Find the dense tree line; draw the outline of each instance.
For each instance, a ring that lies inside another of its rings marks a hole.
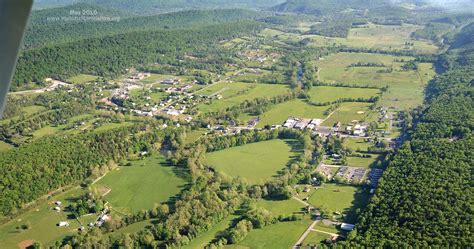
[[[76,183],[89,177],[95,168],[106,164],[111,160],[116,161],[138,152],[150,149],[153,144],[170,143],[176,135],[171,133],[178,131],[151,130],[147,132],[142,132],[147,127],[134,126],[98,133],[91,133],[80,135],[71,135],[43,138],[14,150],[1,153],[0,158],[0,214],[5,215],[13,214],[26,203],[30,202],[51,191],[69,184]]]
[[[134,32],[100,38],[93,38],[65,44],[25,51],[20,55],[12,85],[17,88],[30,81],[41,81],[47,77],[63,79],[82,73],[105,76],[114,76],[125,72],[127,68],[138,65],[156,62],[161,57],[174,58],[187,52],[204,50],[215,46],[220,41],[255,32],[264,27],[260,23],[243,21],[244,22],[231,23],[184,30],[170,30],[151,32]]]
[[[427,97],[425,105],[414,113],[414,123],[409,138],[390,161],[388,168],[380,181],[376,193],[361,216],[356,230],[349,235],[349,244],[373,247],[424,247],[429,246],[452,247],[471,247],[474,243],[472,233],[473,202],[472,181],[472,165],[474,165],[474,143],[472,131],[474,127],[473,72],[474,62],[473,57],[472,40],[457,41],[465,45],[460,48],[456,46],[439,59],[442,61],[448,57],[452,58],[451,63],[440,63],[447,66],[447,72],[431,82],[427,89]],[[462,32],[469,32],[458,38],[472,37],[473,29],[466,27]]]
[[[123,13],[114,10],[104,9],[97,6],[85,4],[77,4],[60,8],[41,10],[33,12],[25,37],[24,48],[28,49],[50,45],[65,43],[90,38],[95,38],[110,35],[127,33],[137,31],[147,31],[182,28],[200,27],[201,26],[243,20],[252,20],[266,16],[265,12],[258,12],[247,10],[236,9],[222,10],[194,10],[177,12],[151,16],[127,16]],[[111,20],[90,20],[85,18],[108,18]],[[80,11],[80,15],[71,14],[71,11]],[[74,18],[79,17],[77,20],[74,19],[70,20],[64,18]],[[87,11],[91,12],[88,16]]]

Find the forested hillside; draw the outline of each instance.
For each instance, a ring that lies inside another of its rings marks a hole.
[[[474,126],[474,107],[473,90],[474,76],[473,41],[468,38],[474,36],[472,24],[456,37],[455,45],[440,59],[447,70],[445,74],[430,83],[425,106],[415,114],[415,125],[408,140],[392,159],[375,195],[362,215],[356,231],[350,235],[350,244],[372,247],[410,247],[414,246],[471,247],[474,243],[472,233],[473,202],[472,183],[472,165],[474,165],[474,142],[472,134]]]
[[[75,41],[83,39],[130,32],[135,31],[146,31],[169,29],[198,27],[206,25],[243,20],[250,20],[265,17],[269,15],[261,12],[239,9],[217,10],[194,10],[151,16],[143,16],[135,17],[123,12],[102,8],[94,5],[82,4],[77,4],[66,7],[42,10],[33,12],[24,41],[24,47],[27,49],[41,46],[58,44]]]
[[[204,51],[222,40],[234,38],[241,35],[253,33],[264,27],[258,22],[240,22],[201,27],[196,29],[176,30],[167,30],[151,32],[135,32],[98,38],[92,38],[75,42],[25,51],[20,55],[12,85],[13,90],[29,82],[40,82],[49,77],[62,79],[82,73],[105,76],[113,76],[125,72],[125,69],[145,63],[151,63],[170,58],[175,60],[177,55],[183,55],[187,52]]]
[[[284,1],[282,0],[150,0],[146,1],[128,0],[69,0],[65,1],[49,0],[39,0],[35,5],[36,8],[42,8],[61,5],[61,4],[84,3],[96,4],[108,8],[118,9],[142,15],[194,9],[207,9],[240,8],[264,8],[274,6]]]

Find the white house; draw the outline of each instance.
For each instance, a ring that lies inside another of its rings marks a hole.
[[[341,229],[347,231],[352,231],[354,229],[355,225],[353,224],[346,223],[342,223],[341,225]]]

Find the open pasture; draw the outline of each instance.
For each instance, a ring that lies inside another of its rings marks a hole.
[[[363,86],[383,87],[388,86],[388,90],[383,96],[381,100],[382,105],[399,109],[407,109],[421,104],[423,99],[423,90],[428,81],[435,75],[431,63],[419,63],[419,67],[418,71],[412,70],[405,71],[400,68],[405,62],[395,62],[395,60],[412,60],[412,57],[401,57],[389,55],[361,53],[337,53],[317,61],[317,64],[320,69],[319,75],[321,81],[329,83],[342,83]],[[350,65],[358,62],[367,63],[377,63],[386,65],[384,67],[351,67]],[[393,72],[381,72],[388,69],[389,67],[393,68]]]
[[[414,40],[410,38],[411,33],[424,27],[421,26],[408,24],[398,25],[382,25],[370,24],[360,28],[352,28],[349,33],[347,40],[355,47],[361,47],[374,48],[387,50],[412,50],[424,53],[434,53],[439,49],[430,41]],[[409,46],[405,45],[405,42],[413,43],[413,46]]]
[[[328,119],[323,122],[323,125],[328,126],[332,126],[338,122],[341,122],[341,124],[348,124],[355,120],[359,122],[363,121],[367,115],[369,110],[369,106],[373,104],[371,103],[349,102],[343,103],[328,117]]]
[[[69,82],[73,84],[81,84],[89,82],[94,81],[99,77],[97,76],[85,74],[79,74],[79,75],[71,77],[66,80],[66,82]]]
[[[261,120],[257,125],[257,128],[262,128],[266,125],[282,125],[286,119],[290,117],[309,118],[320,118],[320,119],[324,118],[324,111],[327,110],[328,106],[314,106],[307,103],[299,99],[298,99],[278,104],[272,107],[266,112],[260,116]]]
[[[100,188],[104,187],[112,190],[105,196],[105,200],[111,203],[112,207],[128,213],[135,212],[144,209],[150,209],[156,204],[168,201],[171,196],[177,195],[185,183],[185,180],[177,176],[173,170],[175,169],[168,165],[163,157],[159,155],[153,155],[144,159],[131,162],[131,166],[123,166],[114,171],[109,173],[93,186]]]
[[[368,192],[364,189],[359,187],[342,185],[334,184],[325,184],[313,190],[309,198],[308,202],[318,208],[320,208],[329,212],[339,212],[344,215],[344,222],[354,223],[357,219],[355,211],[358,208],[365,206],[368,201],[369,197]]]
[[[262,229],[253,229],[247,236],[244,240],[238,243],[238,246],[244,246],[242,247],[235,247],[233,246],[229,248],[250,248],[254,249],[273,248],[291,248],[298,239],[304,232],[311,223],[312,221],[309,216],[305,216],[302,220],[286,222],[281,222],[263,227]]]
[[[219,83],[218,89],[211,89],[216,91],[209,94],[221,95],[223,99],[214,99],[209,103],[205,103],[198,105],[199,111],[203,113],[215,112],[226,109],[226,108],[238,105],[243,102],[247,100],[252,100],[258,98],[262,98],[266,97],[269,98],[274,97],[280,95],[286,94],[289,90],[288,86],[283,85],[269,84],[261,84],[239,83]],[[204,95],[209,92],[209,88],[208,89],[203,90]]]
[[[381,91],[377,89],[359,88],[340,87],[324,86],[318,86],[312,88],[309,92],[310,97],[312,102],[318,103],[322,103],[331,102],[346,98],[355,98],[353,99],[362,98],[367,99],[373,97],[378,96]]]
[[[230,177],[240,177],[245,179],[251,184],[262,184],[269,180],[276,175],[278,171],[286,167],[287,163],[298,153],[294,149],[296,141],[292,140],[282,140],[277,139],[261,142],[248,144],[241,146],[234,147],[219,151],[210,153],[206,156],[208,165],[212,166],[217,170],[223,174]]]

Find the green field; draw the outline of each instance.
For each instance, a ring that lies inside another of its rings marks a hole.
[[[324,119],[324,112],[329,106],[314,106],[307,103],[302,100],[296,99],[276,105],[266,112],[260,116],[261,119],[256,128],[262,128],[266,125],[282,125],[289,117],[310,118],[310,119],[317,118]]]
[[[257,201],[257,206],[265,209],[270,211],[274,216],[285,215],[289,215],[297,213],[300,213],[304,207],[304,205],[296,200],[292,199],[284,200],[262,200],[264,199]]]
[[[40,242],[44,246],[49,245],[57,240],[59,240],[67,235],[71,235],[77,232],[77,229],[81,226],[77,220],[66,218],[71,213],[62,211],[60,212],[53,211],[54,201],[61,201],[63,207],[69,205],[74,199],[74,197],[78,197],[83,194],[83,190],[76,188],[60,194],[47,201],[42,201],[38,206],[33,208],[25,213],[4,224],[0,225],[0,234],[1,248],[18,248],[19,243],[26,240],[32,240]],[[61,221],[68,221],[71,225],[68,227],[58,227],[57,224]],[[25,230],[16,228],[24,224],[29,224],[32,228]]]
[[[352,98],[356,99],[359,98],[363,98],[367,99],[373,97],[378,96],[381,91],[377,89],[357,88],[340,87],[322,86],[318,86],[312,88],[309,92],[310,97],[312,102],[319,103],[323,103],[336,101],[340,99],[348,98]]]
[[[370,24],[365,27],[353,28],[351,29],[347,38],[333,37],[327,37],[319,35],[303,35],[295,33],[287,33],[274,29],[264,29],[261,34],[265,37],[276,39],[277,41],[290,42],[297,42],[306,39],[310,39],[309,46],[316,47],[345,46],[357,48],[372,48],[386,50],[406,50],[432,54],[437,52],[440,49],[430,41],[426,40],[417,40],[410,38],[411,33],[416,30],[424,28],[421,26],[406,24],[396,26],[392,25],[380,25]],[[413,46],[406,46],[405,42],[413,43]]]
[[[336,53],[316,62],[320,69],[319,76],[321,81],[332,83],[343,83],[364,86],[382,87],[389,86],[388,90],[383,96],[380,103],[388,107],[395,107],[398,109],[405,109],[412,108],[421,104],[423,100],[423,90],[428,81],[434,76],[434,72],[432,64],[428,63],[418,63],[419,68],[418,71],[411,70],[407,71],[400,70],[404,62],[394,62],[394,60],[411,60],[414,58],[379,54],[357,53]],[[379,63],[383,63],[386,67],[350,67],[351,64],[359,62],[368,63],[372,62]],[[377,72],[380,70],[387,69],[387,67],[393,67],[393,72],[388,73],[384,72]]]
[[[330,212],[340,212],[345,215],[344,221],[351,223],[354,223],[356,220],[355,209],[365,206],[368,201],[368,195],[367,191],[361,188],[353,186],[349,186],[333,184],[325,184],[320,187],[312,191],[308,202],[318,208],[326,209]]]
[[[109,173],[94,185],[98,187],[105,187],[111,190],[104,198],[111,203],[111,206],[124,212],[135,212],[144,209],[151,209],[155,204],[165,202],[178,193],[185,183],[185,181],[174,173],[172,167],[167,165],[164,158],[160,156],[153,155],[142,160],[132,161],[132,166],[127,166],[119,167],[119,169]]]
[[[299,238],[311,223],[312,222],[307,215],[303,220],[287,222],[281,222],[263,227],[262,229],[254,229],[249,233],[245,239],[238,244],[238,246],[243,246],[243,248],[261,249],[266,248],[291,248],[296,243]],[[233,246],[229,248],[237,248]]]
[[[84,74],[80,74],[80,75],[75,76],[67,79],[66,81],[75,84],[80,84],[90,82],[95,80],[99,77],[96,76]]]
[[[238,105],[246,100],[250,100],[258,98],[268,97],[269,98],[288,93],[289,89],[286,85],[266,84],[238,83],[218,83],[215,87],[213,86],[205,89],[198,94],[206,96],[213,94],[217,94],[222,96],[222,99],[218,100],[212,100],[211,103],[203,104],[199,104],[198,107],[199,111],[205,113],[212,112],[216,112],[232,106]]]
[[[367,151],[369,147],[373,145],[371,142],[366,142],[365,143],[364,138],[356,138],[346,137],[348,138],[344,138],[344,146],[354,151],[354,152],[357,151],[365,152]]]
[[[323,124],[327,126],[333,126],[336,122],[341,122],[341,124],[347,124],[355,120],[359,122],[363,121],[367,115],[368,109],[371,103],[348,102],[349,103],[342,103]]]
[[[9,144],[2,141],[0,141],[0,152],[6,151],[13,148],[14,147]]]
[[[187,245],[182,248],[184,249],[205,248],[206,244],[207,245],[214,240],[219,233],[219,232],[223,231],[229,227],[231,226],[233,220],[239,217],[235,215],[230,215],[215,225],[210,229],[192,240],[191,240],[190,244]]]
[[[46,126],[34,132],[33,133],[33,138],[35,138],[35,139],[56,134],[58,131],[58,127],[56,127]]]
[[[354,157],[347,157],[347,163],[349,166],[367,168],[382,167],[382,162],[383,156],[381,155],[373,154],[369,154],[373,157],[368,158]]]
[[[357,47],[362,47],[375,48],[389,50],[412,50],[424,53],[435,53],[439,49],[430,41],[424,41],[412,40],[410,37],[411,33],[424,27],[408,24],[404,24],[400,26],[386,25],[379,25],[371,24],[367,27],[361,28],[352,28],[350,31],[347,39],[352,46]],[[406,40],[414,43],[413,47],[406,47],[405,44]]]
[[[296,153],[292,147],[295,142],[294,140],[280,140],[277,139],[255,143],[247,144],[242,146],[234,147],[219,151],[206,154],[208,164],[214,167],[221,173],[230,177],[242,177],[252,184],[263,184],[274,176],[279,170],[283,169]]]
[[[123,234],[130,234],[138,232],[152,225],[153,224],[153,220],[146,220],[138,222],[132,224],[125,227],[123,227],[109,234],[112,236]]]
[[[318,245],[322,243],[327,239],[331,237],[331,235],[324,233],[315,231],[311,231],[305,239],[304,238],[303,245],[309,245],[307,244],[314,245]]]

